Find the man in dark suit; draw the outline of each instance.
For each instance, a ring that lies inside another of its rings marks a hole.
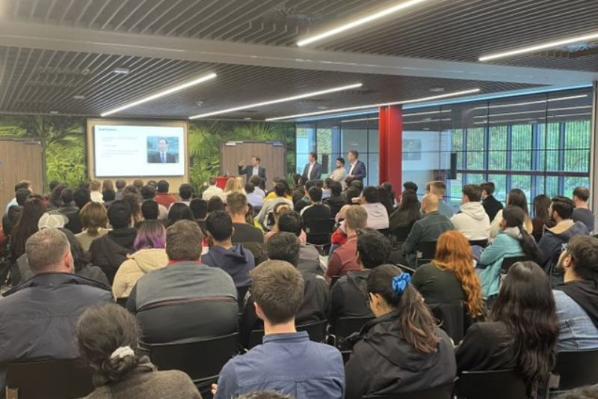
[[[363,181],[366,176],[366,167],[364,163],[358,159],[360,153],[356,150],[350,150],[348,153],[348,158],[350,165],[349,172],[345,181],[349,184],[355,180]]]
[[[246,181],[250,180],[252,176],[258,176],[266,182],[266,169],[263,167],[261,167],[261,159],[256,156],[252,156],[251,161],[251,165],[244,165],[244,161],[241,161],[238,166],[238,173],[242,176],[246,176]]]
[[[158,145],[158,152],[152,152],[148,154],[148,163],[178,163],[178,154],[168,153],[169,144],[166,138],[160,138]]]
[[[306,181],[317,180],[321,180],[322,166],[317,161],[317,155],[314,151],[309,154],[309,163],[305,165],[304,170],[302,176]]]

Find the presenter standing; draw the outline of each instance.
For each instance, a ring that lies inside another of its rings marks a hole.
[[[304,170],[302,176],[306,181],[316,180],[320,180],[321,178],[322,169],[321,165],[317,161],[317,154],[312,151],[309,155],[309,163],[305,165]]]
[[[256,156],[252,156],[251,161],[251,165],[245,165],[245,161],[241,161],[238,165],[238,171],[239,175],[245,175],[246,181],[250,180],[252,176],[257,176],[261,178],[265,183],[266,179],[266,169],[261,166],[261,159]]]
[[[355,180],[363,181],[366,176],[366,167],[364,163],[358,159],[359,157],[359,152],[356,150],[350,150],[348,153],[348,159],[350,163],[350,168],[348,174],[346,178],[346,183],[349,184]]]

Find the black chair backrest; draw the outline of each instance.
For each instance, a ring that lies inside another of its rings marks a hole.
[[[433,241],[424,241],[418,243],[416,249],[417,253],[416,266],[419,266],[430,261],[434,258],[436,250],[436,246],[437,242]]]
[[[305,224],[305,230],[307,237],[307,242],[316,245],[320,245],[329,244],[331,239],[335,224],[336,223],[334,219],[319,219],[309,220]]]
[[[373,319],[373,317],[341,317],[334,322],[333,326],[333,330],[335,335],[338,339],[347,337],[353,333],[360,331],[364,324]]]
[[[487,247],[488,245],[488,240],[486,239],[482,240],[469,240],[470,246],[479,246],[483,248]]]
[[[509,270],[511,266],[518,262],[522,262],[530,259],[526,256],[517,256],[515,257],[507,257],[503,258],[502,264],[501,267],[501,273],[506,274]]]
[[[66,360],[46,360],[10,363],[6,365],[6,386],[7,398],[30,399],[66,399],[84,397],[93,391],[92,376],[93,372],[81,359],[68,359]]]
[[[365,399],[451,399],[453,392],[454,384],[450,383],[436,387],[425,390],[413,392],[396,394],[388,395],[367,395],[362,398]]]
[[[237,332],[229,335],[214,338],[185,340],[171,343],[149,344],[145,343],[141,345],[148,348],[152,362],[161,370],[170,370],[174,369],[183,371],[189,375],[196,384],[208,383],[216,379],[225,363],[233,357],[239,352],[239,337]]]
[[[466,325],[465,320],[465,308],[463,302],[455,302],[457,303],[428,304],[435,318],[439,320],[440,326],[451,338],[455,344],[458,344],[464,337]]]
[[[598,384],[598,350],[591,350],[593,351],[559,352],[557,355],[556,365],[553,374],[560,376],[558,390],[567,390],[583,386]]]
[[[326,336],[327,320],[318,321],[295,326],[298,331],[307,331],[309,335],[311,341],[320,342],[324,342]],[[258,345],[262,344],[265,333],[263,329],[259,330],[252,330],[249,337],[248,350]]]
[[[514,370],[499,370],[495,371],[464,371],[456,381],[455,392],[458,399],[529,399],[527,392],[527,387],[524,380],[516,374]]]

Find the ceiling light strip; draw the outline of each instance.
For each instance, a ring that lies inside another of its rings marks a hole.
[[[552,102],[570,100],[588,97],[588,94],[584,94],[582,95],[578,95],[562,97],[557,98],[532,101],[516,103],[490,105],[486,106],[475,107],[474,110],[485,110],[489,108],[502,108],[520,106],[539,104],[543,104],[548,102]]]
[[[362,87],[362,83],[355,83],[323,90],[301,94],[293,96],[250,104],[225,109],[191,116],[188,119],[196,119],[201,118],[233,112],[276,104],[280,103],[293,101],[311,97],[347,90],[354,89]]]
[[[321,111],[276,117],[268,118],[264,120],[269,121],[273,121],[289,119],[295,119],[299,118],[344,112],[364,109],[384,107],[384,106],[399,105],[415,103],[435,100],[445,98],[477,93],[481,90],[477,88],[454,92],[433,96],[416,99],[398,101],[374,104],[333,109]]]
[[[523,54],[537,52],[543,50],[555,48],[566,45],[578,43],[598,39],[598,32],[591,33],[579,36],[562,39],[557,40],[512,50],[508,51],[491,54],[479,57],[479,62],[484,62]]]
[[[208,74],[193,80],[173,87],[132,102],[100,114],[103,117],[108,116],[113,114],[138,105],[154,100],[158,98],[163,97],[188,88],[205,82],[213,79],[217,77],[217,73],[210,73]]]
[[[488,118],[506,116],[510,115],[514,115],[534,113],[549,113],[559,111],[563,111],[579,109],[583,109],[592,108],[591,104],[586,106],[567,107],[559,108],[548,109],[536,110],[531,110],[512,112],[500,113],[485,115],[481,115],[475,116],[472,118]]]
[[[327,38],[375,21],[401,11],[415,6],[421,3],[423,3],[430,0],[411,0],[407,1],[404,1],[360,18],[355,19],[332,29],[324,31],[318,34],[313,35],[297,41],[297,46],[302,47]]]

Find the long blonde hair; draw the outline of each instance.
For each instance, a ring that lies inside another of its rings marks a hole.
[[[228,193],[233,192],[239,192],[243,193],[244,192],[244,188],[243,181],[241,177],[232,177],[227,180],[224,191]]]

